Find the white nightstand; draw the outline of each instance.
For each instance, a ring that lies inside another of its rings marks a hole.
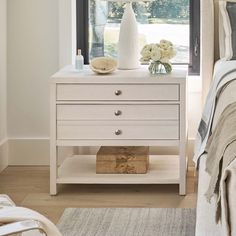
[[[108,184],[179,184],[179,195],[186,195],[186,170],[187,166],[186,155],[187,132],[186,105],[186,67],[176,67],[170,75],[151,76],[146,67],[131,71],[119,70],[112,74],[103,76],[94,74],[88,67],[81,73],[76,73],[71,67],[67,67],[55,74],[50,80],[51,118],[51,143],[50,172],[50,191],[51,195],[57,194],[57,184],[93,184],[97,183]],[[96,174],[96,164],[95,156],[76,156],[67,158],[59,168],[57,155],[59,146],[102,146],[179,146],[179,156],[150,156],[150,169],[148,174],[127,175],[115,174]]]

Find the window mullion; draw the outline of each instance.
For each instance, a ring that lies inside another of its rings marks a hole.
[[[76,3],[76,15],[77,33],[77,49],[81,49],[85,64],[89,64],[89,0],[77,0]]]

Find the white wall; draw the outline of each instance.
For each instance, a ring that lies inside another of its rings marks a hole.
[[[49,77],[58,70],[58,0],[7,0],[7,14],[8,25],[7,33],[8,39],[7,52],[8,58],[7,60],[8,66],[7,70],[8,74],[7,104],[8,120],[9,153],[9,160],[10,164],[14,164],[15,160],[19,160],[22,154],[17,155],[15,151],[17,147],[15,145],[18,139],[24,148],[27,142],[32,142],[32,140],[45,143],[44,139],[48,140],[49,134]],[[48,142],[44,145],[40,144],[34,151],[36,156],[37,164],[48,163],[48,156],[37,156],[37,153],[41,153],[42,148],[48,151]],[[26,149],[24,155],[30,154]],[[29,156],[29,165],[31,156]]]
[[[193,140],[195,138],[202,113],[202,82],[200,76],[190,76],[188,79],[188,133],[189,139]]]
[[[0,0],[0,142],[2,142],[6,137],[6,0]]]
[[[6,28],[7,24],[6,19],[6,0],[0,0],[0,171],[6,167],[8,162],[7,157],[7,126],[6,105],[6,80],[7,76],[6,61],[7,57],[6,50],[7,45],[5,44],[7,43],[6,38]]]

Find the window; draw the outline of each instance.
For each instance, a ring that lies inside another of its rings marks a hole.
[[[162,39],[166,39],[173,42],[177,50],[177,56],[171,61],[176,64],[188,64],[190,73],[193,74],[198,74],[199,72],[200,57],[199,53],[200,11],[199,0],[157,0],[150,2],[133,2],[133,8],[138,22],[140,49],[147,43],[155,43]],[[91,58],[99,56],[108,56],[117,57],[117,45],[119,34],[119,30],[122,17],[124,10],[124,3],[120,2],[113,2],[98,0],[77,0],[77,47],[82,49],[82,52],[85,57],[85,62],[88,63]]]

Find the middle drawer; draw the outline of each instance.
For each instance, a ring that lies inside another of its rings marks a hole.
[[[60,121],[67,120],[179,120],[179,105],[175,104],[167,104],[139,105],[141,104],[133,105],[135,104],[129,105],[118,105],[114,104],[110,105],[80,105],[74,104],[76,105],[57,105],[57,120],[62,120]]]

